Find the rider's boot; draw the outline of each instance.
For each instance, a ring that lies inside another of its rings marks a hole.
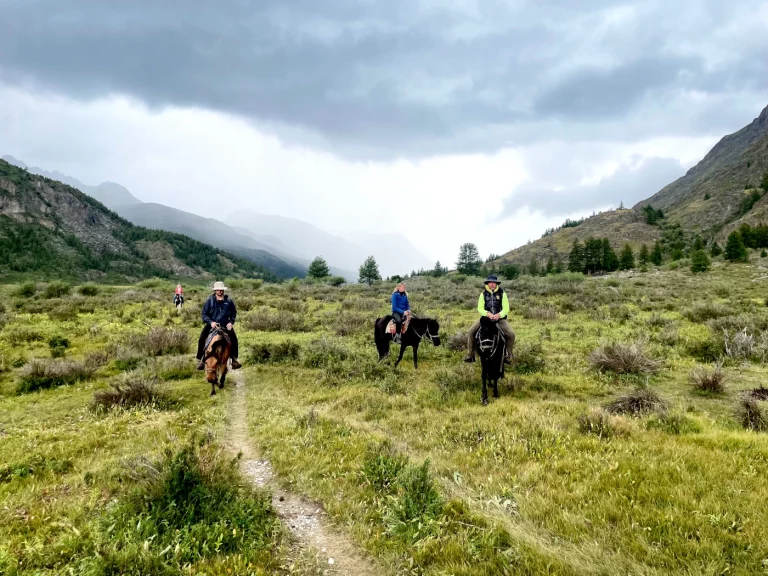
[[[469,354],[464,358],[464,362],[470,363],[475,362],[475,355],[473,354]]]
[[[197,370],[203,370],[205,367],[204,360],[202,359],[201,358],[198,362],[197,366]]]
[[[242,367],[241,363],[236,359],[233,358],[231,361],[231,365],[233,370],[234,370],[238,369]]]
[[[504,364],[512,364],[512,356],[510,355],[505,355],[504,360],[503,359]]]

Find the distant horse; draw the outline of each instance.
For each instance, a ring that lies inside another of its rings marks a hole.
[[[405,333],[401,335],[401,340],[399,357],[395,363],[395,368],[399,364],[403,357],[405,350],[410,345],[413,349],[413,356],[414,368],[418,368],[418,347],[424,337],[431,341],[434,346],[440,346],[439,323],[434,319],[412,317]],[[374,338],[380,361],[389,355],[393,335],[386,329],[393,316],[389,315],[376,319],[374,329]]]
[[[487,384],[493,385],[493,398],[499,398],[498,385],[498,380],[504,376],[504,361],[506,342],[503,332],[499,329],[497,323],[483,316],[480,327],[475,336],[476,347],[481,360],[482,370],[482,405],[488,405],[488,395]]]
[[[204,355],[205,371],[207,381],[211,384],[211,396],[216,395],[215,388],[216,384],[221,390],[224,386],[227,372],[227,365],[230,355],[231,342],[225,331],[217,326],[212,331],[207,343]]]
[[[176,294],[174,297],[174,303],[176,307],[177,313],[181,313],[184,301],[184,299],[182,295]]]

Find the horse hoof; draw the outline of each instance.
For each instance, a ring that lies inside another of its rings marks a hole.
[[[488,399],[487,398],[483,398],[482,400],[482,404],[483,406],[487,406],[489,403]]]
[[[220,389],[223,389],[224,388],[224,384],[222,383],[218,385],[219,390]]]
[[[216,394],[215,390],[212,390],[210,394],[210,396],[215,396]]]
[[[500,398],[499,394],[495,394],[494,393],[493,398],[497,399]]]

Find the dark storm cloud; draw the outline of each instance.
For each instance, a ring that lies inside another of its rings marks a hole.
[[[600,208],[615,207],[622,201],[627,208],[633,206],[636,202],[649,197],[684,174],[684,170],[679,161],[668,158],[647,158],[635,166],[622,166],[612,174],[595,184],[556,190],[531,187],[521,189],[505,200],[502,215],[502,219],[513,215],[524,208],[545,213],[549,216],[567,216]]]
[[[673,107],[648,106],[649,101],[677,102],[691,89],[724,101],[746,122],[756,111],[751,100],[735,96],[746,90],[761,91],[767,82],[754,77],[765,69],[765,42],[741,40],[750,34],[728,36],[727,58],[708,59],[706,50],[691,50],[690,45],[729,27],[733,18],[766,2],[748,0],[725,12],[716,1],[686,0],[677,3],[631,2],[620,7],[607,0],[525,2],[401,0],[275,0],[224,2],[137,0],[121,3],[86,0],[0,0],[0,82],[53,91],[84,99],[126,93],[153,107],[192,105],[237,114],[286,134],[304,133],[344,154],[363,156],[426,155],[443,152],[486,151],[537,140],[584,138],[584,123],[589,122],[594,137],[620,139],[658,133],[691,134],[699,125]]]

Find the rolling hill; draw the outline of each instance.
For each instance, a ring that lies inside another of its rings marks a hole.
[[[606,237],[617,250],[627,242],[636,249],[642,244],[650,244],[664,236],[666,231],[679,224],[688,243],[698,235],[707,240],[715,240],[722,243],[729,232],[746,222],[753,224],[760,221],[768,221],[768,199],[759,187],[768,171],[768,106],[750,124],[738,131],[722,138],[701,161],[683,176],[628,210],[617,210],[600,213],[587,219],[577,226],[561,228],[535,241],[504,254],[494,263],[501,265],[509,263],[526,264],[533,258],[541,262],[550,257],[566,260],[574,240],[582,242],[590,237]],[[649,206],[662,210],[665,216],[660,225],[648,225],[643,208]],[[617,204],[622,192],[617,189]]]
[[[62,277],[106,281],[134,280],[151,277],[210,279],[215,277],[236,276],[277,280],[275,273],[244,258],[200,242],[183,235],[136,226],[120,217],[96,200],[69,185],[31,173],[0,159],[0,276],[22,274],[58,278]]]

